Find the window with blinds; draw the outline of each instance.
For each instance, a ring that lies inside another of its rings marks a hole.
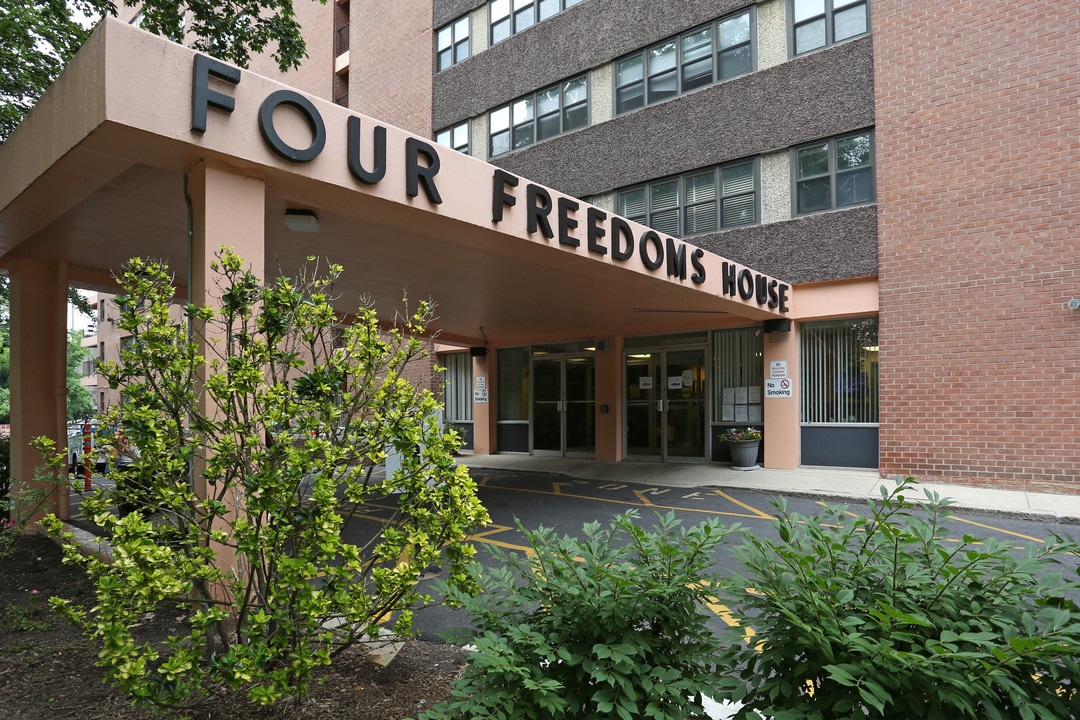
[[[801,422],[805,424],[877,424],[879,419],[878,370],[878,318],[859,318],[806,324],[801,327],[800,383]]]
[[[449,422],[470,422],[473,418],[471,397],[472,381],[472,365],[471,358],[468,352],[447,354],[443,358],[445,369],[445,388],[444,392],[445,412],[445,419]]]
[[[677,237],[691,236],[756,223],[758,219],[758,164],[756,160],[744,160],[739,162],[651,182],[647,184],[618,191],[617,208],[622,216],[649,226],[658,232]]]
[[[717,331],[713,333],[713,395],[712,410],[714,423],[729,424],[761,424],[763,420],[762,392],[764,381],[763,336],[759,334],[755,336],[755,327]]]

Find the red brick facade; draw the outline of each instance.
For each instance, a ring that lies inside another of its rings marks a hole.
[[[912,0],[880,0],[873,7],[879,224],[881,387],[880,469],[883,475],[907,473],[929,480],[1053,492],[1080,493],[1080,311],[1067,310],[1065,302],[1080,295],[1080,105],[1080,6],[1076,3],[1018,3],[1001,0],[965,0],[943,4]]]

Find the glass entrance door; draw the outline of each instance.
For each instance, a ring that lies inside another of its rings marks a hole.
[[[539,455],[558,455],[590,457],[595,455],[595,358],[591,355],[577,355],[532,357],[533,395],[533,453]]]
[[[625,360],[626,435],[625,440],[626,458],[633,459],[668,461],[703,461],[706,457],[707,424],[706,419],[705,348],[626,353]]]

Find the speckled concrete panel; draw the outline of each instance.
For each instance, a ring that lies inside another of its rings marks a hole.
[[[724,232],[687,238],[688,242],[746,265],[756,270],[793,283],[804,283],[877,276],[877,207],[871,205],[849,209],[804,216],[783,222],[740,228]]]
[[[433,26],[437,28],[479,7],[487,4],[487,0],[434,0],[433,7]],[[487,35],[487,28],[474,28],[472,32],[482,31],[482,34]]]
[[[433,127],[442,127],[478,114],[518,96],[609,62],[613,59],[751,4],[744,0],[667,0],[661,3],[654,0],[586,0],[579,4],[503,41],[436,76],[433,85]],[[453,7],[463,13],[476,4],[463,2]],[[474,33],[487,32],[486,28],[475,28]],[[444,18],[442,10],[437,8],[437,18]],[[455,17],[447,13],[444,22]]]
[[[761,217],[763,223],[780,222],[791,218],[791,193],[790,176],[791,154],[787,149],[762,155],[760,165]]]
[[[611,122],[595,125],[492,159],[497,165],[574,196],[585,196],[739,158],[780,150],[800,143],[872,126],[874,121],[871,37],[856,40],[621,116]]]
[[[765,69],[785,62],[788,58],[788,48],[785,0],[770,0],[758,4],[757,19],[757,30],[758,44],[757,49],[758,69]]]

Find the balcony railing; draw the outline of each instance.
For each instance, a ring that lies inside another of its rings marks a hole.
[[[335,98],[334,102],[344,107],[348,107],[349,95],[346,93],[342,95]]]
[[[336,31],[336,55],[340,56],[349,50],[349,32],[350,24],[348,22]]]

